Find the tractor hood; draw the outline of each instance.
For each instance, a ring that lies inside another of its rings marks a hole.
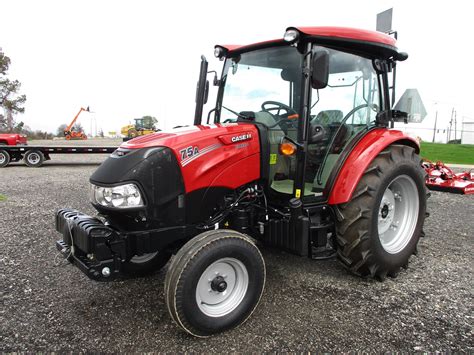
[[[233,123],[229,124],[203,125],[178,128],[138,137],[122,144],[117,151],[98,168],[91,178],[91,182],[108,185],[121,183],[137,179],[137,175],[146,175],[154,169],[156,173],[164,174],[161,179],[176,179],[175,173],[167,175],[168,165],[171,159],[180,173],[186,193],[215,186],[233,189],[260,178],[260,142],[258,130],[255,125],[246,123]]]
[[[253,126],[248,124],[241,124],[231,123],[229,124],[203,125],[193,126],[186,126],[177,128],[167,131],[162,131],[152,134],[141,136],[128,141],[122,144],[119,148],[128,149],[132,149],[147,148],[161,146],[165,146],[173,149],[189,143],[198,142],[211,138],[222,136],[229,134],[236,134],[249,129],[253,130]]]

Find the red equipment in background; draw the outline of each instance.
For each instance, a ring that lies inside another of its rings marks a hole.
[[[425,159],[421,164],[427,173],[426,182],[427,187],[431,190],[434,190],[448,192],[463,194],[474,194],[474,174],[472,171],[460,173],[455,173],[441,161],[434,163]]]

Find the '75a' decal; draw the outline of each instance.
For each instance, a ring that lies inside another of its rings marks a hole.
[[[190,146],[183,149],[178,152],[180,152],[181,160],[181,164],[183,167],[199,157],[204,155],[222,146],[222,144],[218,143],[217,143],[201,149],[200,149],[196,146]]]
[[[186,148],[181,150],[180,149],[181,159],[182,160],[186,160],[184,159],[189,158],[199,154],[199,150],[197,146],[190,146]]]

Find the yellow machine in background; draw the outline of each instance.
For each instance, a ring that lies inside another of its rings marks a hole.
[[[121,128],[121,134],[125,137],[124,140],[135,138],[135,137],[150,134],[158,131],[155,125],[158,122],[156,118],[149,116],[145,116],[141,118],[135,118],[135,124],[130,124],[125,126]]]

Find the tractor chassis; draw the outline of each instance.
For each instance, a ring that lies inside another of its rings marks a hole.
[[[164,250],[174,253],[187,241],[202,231],[194,227],[181,226],[141,231],[119,231],[109,225],[98,218],[94,218],[72,209],[61,209],[56,214],[56,229],[62,236],[62,240],[56,241],[56,246],[66,260],[77,267],[92,280],[99,281],[110,281],[123,277],[122,267],[123,261],[129,260],[133,255],[142,255]],[[282,216],[270,218],[265,222],[258,222],[257,227],[251,227],[247,223],[239,224],[237,218],[229,225],[230,229],[251,235],[259,234],[258,240],[264,245],[286,251],[290,253],[315,259],[324,259],[335,255],[333,239],[335,235],[335,228],[332,218],[332,209],[327,206],[317,206],[304,209],[300,199],[292,199],[290,203],[290,211]]]

